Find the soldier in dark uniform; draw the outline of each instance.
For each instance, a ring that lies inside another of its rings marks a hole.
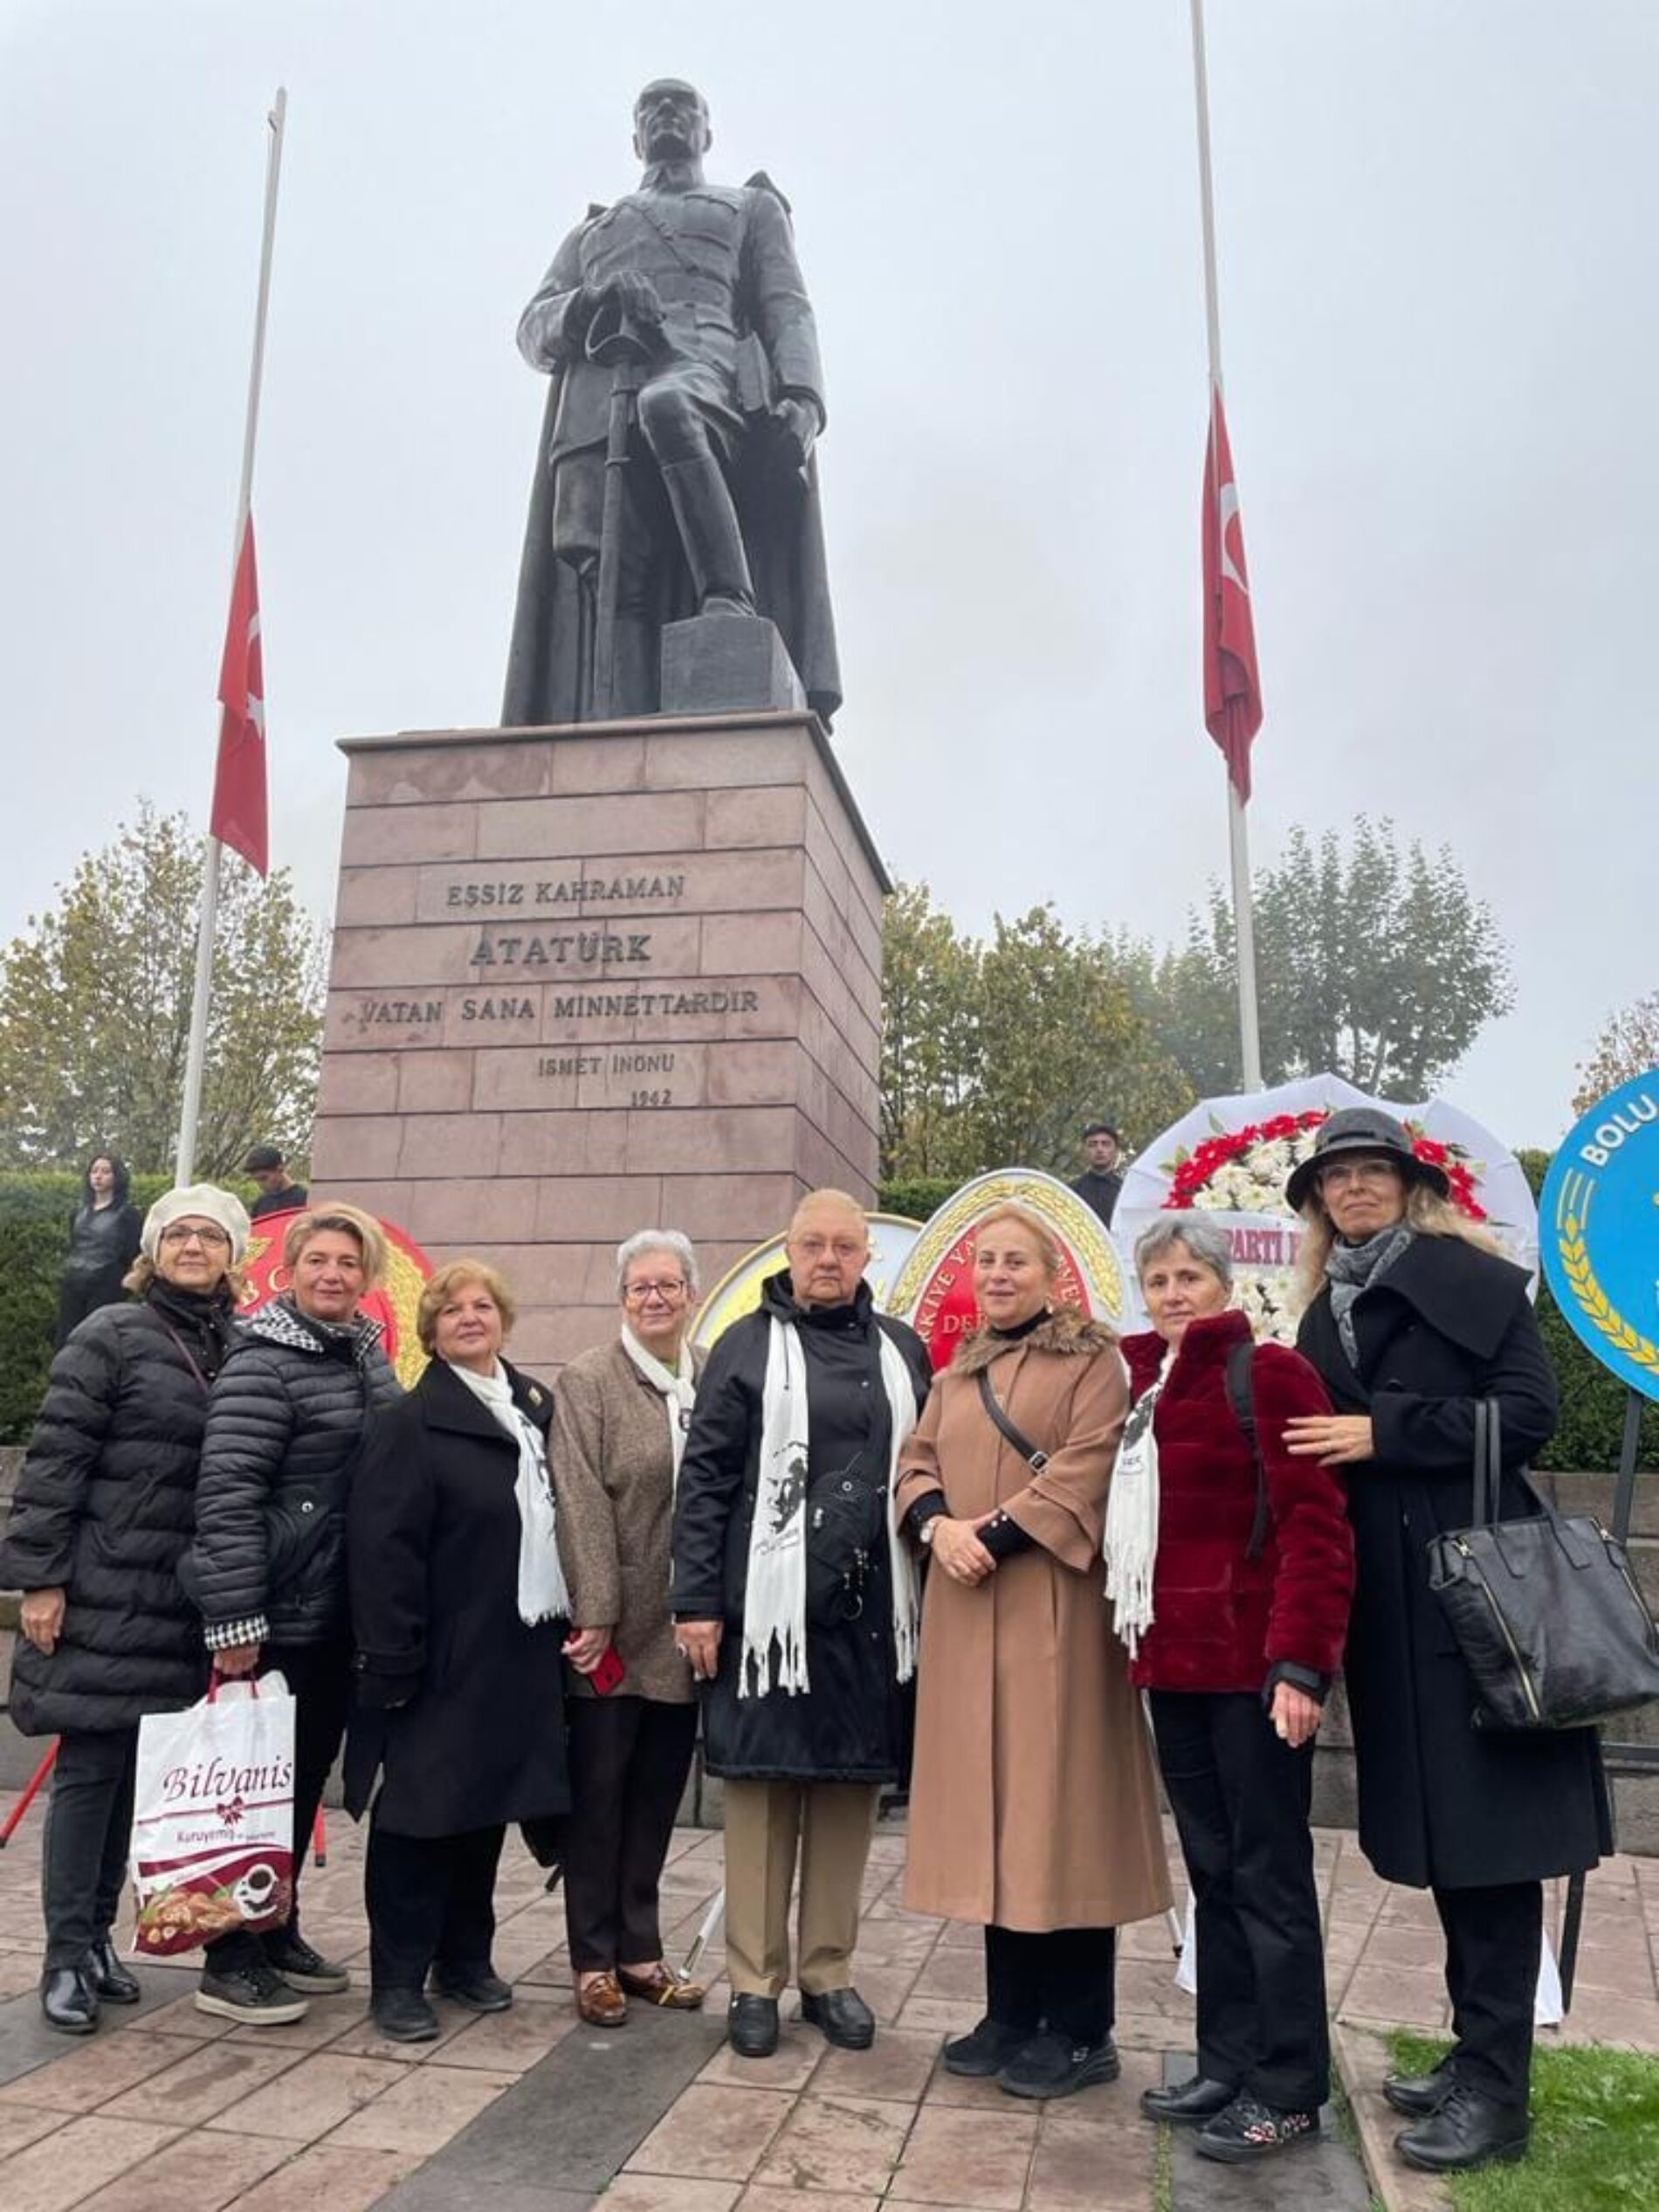
[[[657,703],[657,636],[664,622],[694,613],[764,613],[778,623],[812,702],[825,710],[839,696],[816,521],[812,451],[826,417],[816,326],[795,257],[786,203],[764,176],[736,188],[706,183],[701,159],[712,139],[706,103],[692,86],[667,79],[647,86],[636,105],[634,148],[646,165],[639,189],[591,215],[567,238],[519,325],[518,343],[527,362],[555,376],[545,457],[551,483],[533,504],[504,720],[559,720],[587,711],[569,677],[568,610],[553,604],[573,584],[591,593],[597,571],[613,373],[603,341],[621,332],[642,352],[632,452],[627,470],[616,621],[622,712],[651,713]],[[564,624],[564,637],[533,634]],[[547,572],[548,550],[564,575]]]

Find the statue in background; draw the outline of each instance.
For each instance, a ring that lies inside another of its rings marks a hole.
[[[762,615],[776,624],[811,705],[828,720],[840,700],[813,451],[826,419],[816,324],[795,257],[787,202],[764,175],[739,188],[708,183],[702,165],[711,136],[706,104],[692,86],[665,79],[647,86],[636,104],[634,148],[646,167],[638,190],[590,214],[566,239],[519,324],[518,342],[527,362],[553,379],[527,531],[503,713],[506,727],[653,713],[659,706],[660,635],[664,624],[692,616]]]

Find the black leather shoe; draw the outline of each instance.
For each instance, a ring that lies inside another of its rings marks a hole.
[[[1530,2136],[1530,2118],[1526,2107],[1504,2105],[1463,2083],[1456,2081],[1435,2111],[1395,2138],[1395,2147],[1401,2158],[1413,2167],[1433,2173],[1464,2171],[1492,2162],[1515,2162],[1525,2155]]]
[[[988,2016],[968,2035],[945,2043],[942,2063],[947,2073],[971,2078],[994,2078],[1029,2037],[1031,2030],[995,2022]]]
[[[436,2040],[442,2029],[438,2016],[418,1988],[396,1988],[376,1990],[371,1994],[370,2016],[376,2032],[388,2039],[403,2043]]]
[[[846,1988],[820,1994],[801,1993],[802,2020],[820,2029],[830,2043],[843,2049],[864,2050],[872,2046],[877,2027],[872,2011],[854,1988]]]
[[[1201,2125],[1225,2110],[1236,2094],[1236,2089],[1200,2074],[1177,2083],[1143,2091],[1139,2100],[1141,2111],[1150,2119],[1169,2125]]]
[[[513,2001],[512,1988],[486,1965],[470,1968],[434,1968],[430,1980],[435,1995],[478,2013],[499,2013],[510,2008]]]
[[[729,2044],[740,2057],[755,2058],[768,2057],[777,2049],[780,2029],[779,2004],[775,1998],[757,1995],[734,1995],[729,2005],[727,2034]]]
[[[87,1971],[99,2000],[119,2005],[133,2005],[141,2001],[142,1990],[138,1980],[121,1961],[113,1943],[107,1938],[93,1945],[88,1955]]]
[[[41,2009],[48,2025],[60,2033],[86,2036],[95,2031],[99,2017],[99,2002],[89,1968],[59,1968],[43,1974],[40,1990]]]
[[[1444,2061],[1428,2074],[1415,2076],[1389,2074],[1382,2084],[1382,2096],[1394,2109],[1411,2118],[1426,2118],[1436,2111],[1455,2085],[1449,2061]]]

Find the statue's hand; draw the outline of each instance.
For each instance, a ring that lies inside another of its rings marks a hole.
[[[774,410],[774,419],[797,465],[804,471],[813,451],[821,426],[818,411],[811,402],[802,398],[787,397],[779,402]]]
[[[664,309],[651,278],[639,272],[621,272],[597,291],[595,304],[612,302],[623,317],[654,325],[662,322]]]

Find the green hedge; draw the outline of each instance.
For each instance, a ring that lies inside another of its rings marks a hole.
[[[879,1188],[878,1209],[925,1222],[960,1187],[954,1179],[934,1177],[918,1177],[890,1182]]]

